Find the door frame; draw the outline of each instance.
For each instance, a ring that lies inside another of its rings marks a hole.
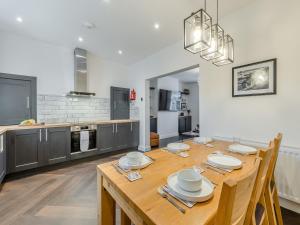
[[[30,108],[32,120],[33,119],[37,120],[37,78],[32,76],[19,75],[4,73],[0,73],[0,78],[7,79],[15,80],[28,81],[30,82],[30,97],[31,101]]]

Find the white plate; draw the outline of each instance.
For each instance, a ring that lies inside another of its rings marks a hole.
[[[216,166],[217,167],[223,168],[226,169],[238,169],[242,167],[242,162],[238,159],[234,157],[226,155],[218,154],[210,154],[207,159],[208,163]]]
[[[167,149],[171,152],[178,152],[185,151],[190,149],[190,146],[188,144],[182,143],[171,143],[167,145]]]
[[[176,196],[182,199],[187,201],[198,202],[203,202],[208,200],[213,196],[214,190],[214,186],[206,177],[202,176],[202,186],[200,191],[195,192],[191,192],[185,191],[179,187],[177,177],[177,173],[176,173],[169,175],[167,182],[169,191]]]
[[[125,156],[124,156],[120,158],[118,162],[119,166],[124,169],[142,169],[146,167],[152,163],[152,161],[146,156],[141,159],[142,160],[136,163],[137,164],[132,164],[127,161],[129,161],[127,157]]]
[[[209,143],[213,141],[213,139],[208,137],[196,137],[192,140],[196,143],[201,144],[205,144]]]
[[[244,145],[236,144],[234,144],[229,146],[228,150],[232,152],[235,152],[243,154],[255,154],[257,153],[257,149],[256,148]]]

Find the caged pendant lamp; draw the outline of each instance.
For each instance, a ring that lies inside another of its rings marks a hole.
[[[186,50],[191,52],[195,54],[207,49],[210,48],[211,38],[212,34],[212,19],[210,15],[206,12],[206,0],[205,0],[204,5],[205,3],[204,9],[200,9],[200,10],[194,13],[189,17],[184,20],[184,47]]]
[[[217,19],[216,24],[213,25],[212,28],[211,38],[210,47],[200,52],[200,56],[204,59],[209,61],[220,57],[223,55],[224,47],[224,30],[219,26],[218,21],[219,5],[218,0],[217,1]]]
[[[227,34],[225,37],[224,43],[224,47],[223,54],[222,56],[213,60],[213,64],[217,66],[221,66],[233,63],[234,61],[234,44],[233,40],[231,36]]]

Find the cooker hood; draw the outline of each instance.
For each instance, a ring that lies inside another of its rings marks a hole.
[[[95,96],[95,93],[93,93],[89,92],[87,87],[88,85],[88,79],[87,60],[87,51],[83,49],[77,48],[74,51],[74,91],[70,91],[67,96],[87,96],[85,97],[91,96]]]

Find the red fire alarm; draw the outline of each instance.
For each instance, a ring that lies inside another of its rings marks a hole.
[[[135,89],[132,89],[130,93],[130,100],[132,101],[136,100],[136,93]]]

